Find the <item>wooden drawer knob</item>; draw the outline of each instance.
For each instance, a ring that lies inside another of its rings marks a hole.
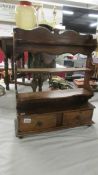
[[[80,115],[77,115],[76,117],[76,121],[79,125],[80,123]]]
[[[43,125],[42,121],[37,121],[36,126],[42,127],[41,126]]]

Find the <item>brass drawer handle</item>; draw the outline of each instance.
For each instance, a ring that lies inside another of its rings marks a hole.
[[[38,121],[36,124],[36,126],[42,127],[41,126],[43,125],[42,121]]]

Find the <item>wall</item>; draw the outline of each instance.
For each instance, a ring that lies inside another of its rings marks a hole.
[[[15,4],[7,3],[2,3],[1,1],[0,6],[0,36],[8,36],[12,35],[13,27],[15,27]],[[43,9],[44,17],[47,23],[49,24],[53,23],[53,9],[54,7],[52,6],[48,6],[47,8],[46,5]],[[58,24],[62,23],[62,10],[60,9],[56,9],[56,14],[57,12],[56,19],[56,24]],[[40,23],[44,22],[41,20],[43,20],[42,15],[42,8],[40,7],[37,12],[39,24]]]

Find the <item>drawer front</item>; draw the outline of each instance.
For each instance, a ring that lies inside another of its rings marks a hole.
[[[92,122],[93,110],[87,110],[85,111],[80,111],[80,122],[81,126],[83,124],[90,124],[88,123]]]
[[[47,115],[43,114],[45,115],[31,115],[27,117],[25,116],[20,116],[18,117],[18,121],[19,131],[25,132],[29,131],[27,132],[32,131],[39,131],[47,129],[56,127],[56,114],[45,114]]]
[[[67,112],[63,113],[63,124],[66,128],[80,126],[81,125],[85,125],[90,124],[92,120],[93,110],[86,110],[82,111],[83,110],[79,111],[75,111]]]

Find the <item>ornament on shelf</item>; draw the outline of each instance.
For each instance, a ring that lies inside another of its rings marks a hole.
[[[52,20],[50,19],[46,19],[43,5],[42,3],[41,14],[41,20],[39,24],[39,25],[42,24],[48,25],[52,27],[54,27],[56,23],[56,11],[54,6],[53,11],[52,16],[53,14]]]
[[[23,29],[28,30],[32,29],[37,26],[37,18],[36,11],[34,7],[31,2],[27,1],[20,1],[18,5],[17,5],[15,10],[16,18],[16,26],[19,28]]]
[[[52,26],[55,27],[57,23],[56,20],[57,13],[56,8],[56,6],[54,6],[53,11],[53,19]]]
[[[40,24],[50,24],[48,22],[45,18],[45,16],[43,4],[42,3],[41,14],[41,19]]]

